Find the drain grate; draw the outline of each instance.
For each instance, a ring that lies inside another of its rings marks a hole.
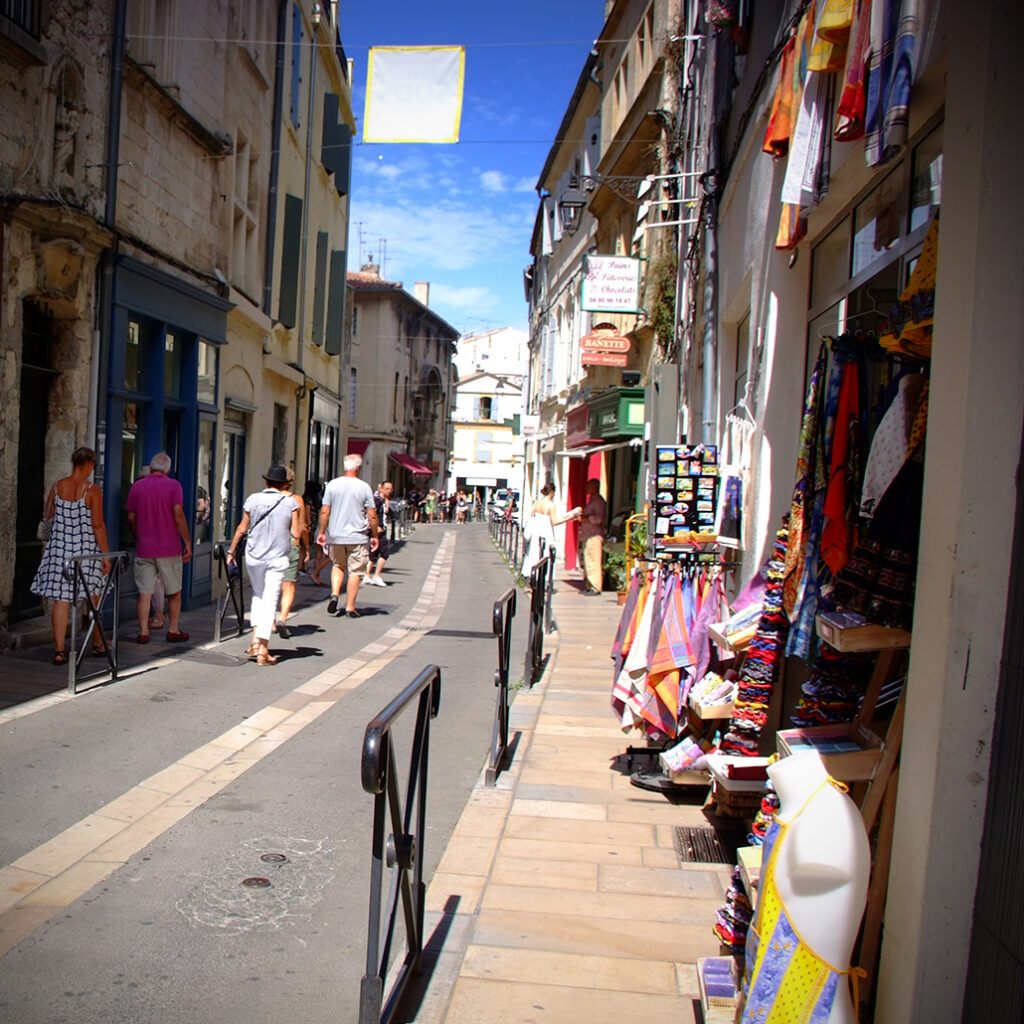
[[[681,864],[692,863],[735,864],[737,848],[744,839],[739,833],[721,833],[712,827],[674,827],[674,845]]]

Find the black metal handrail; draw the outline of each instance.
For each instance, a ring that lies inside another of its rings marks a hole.
[[[88,648],[102,649],[113,680],[118,677],[118,634],[120,599],[120,579],[132,561],[127,550],[80,555],[66,559],[63,568],[64,577],[74,585],[70,621],[70,651],[72,656],[68,660],[68,692],[73,695],[77,692],[78,670]],[[110,569],[102,578],[102,586],[98,594],[92,594],[83,570],[83,563],[109,559]],[[77,649],[77,610],[81,593],[84,597],[88,625],[84,633],[81,649]],[[113,615],[111,637],[109,641],[102,627],[101,614],[107,595],[113,593]]]
[[[552,610],[552,598],[554,590],[555,572],[557,557],[557,548],[552,544],[547,549],[549,564],[545,588],[545,608],[544,612],[545,622],[545,631],[549,634],[555,631],[556,627]],[[545,548],[541,548],[542,554]]]
[[[531,594],[528,627],[528,640],[525,661],[524,678],[527,685],[532,687],[537,678],[537,670],[543,659],[544,618],[547,595],[548,578],[553,569],[552,553],[548,552],[531,569],[530,578]]]
[[[223,624],[228,611],[229,601],[234,610],[236,625],[234,637],[239,637],[245,634],[245,603],[244,598],[245,576],[244,558],[235,559],[237,574],[233,574],[228,568],[227,555],[231,541],[222,541],[214,544],[213,555],[218,566],[217,577],[216,616],[214,628],[214,641],[220,643],[222,639]]]
[[[372,856],[366,972],[361,982],[359,1024],[386,1024],[392,1019],[411,974],[418,970],[422,953],[425,892],[422,876],[423,847],[426,831],[426,807],[430,720],[438,715],[442,675],[437,665],[429,665],[368,724],[364,736],[360,776],[364,790],[375,796],[372,838]],[[417,697],[418,704],[404,804],[399,790],[392,732],[394,723]],[[406,953],[390,993],[384,998],[384,985],[396,923],[399,896],[402,904],[406,934]],[[393,869],[382,942],[382,881],[385,862]],[[392,831],[385,841],[388,816]]]
[[[493,731],[490,757],[485,776],[486,785],[494,785],[508,749],[509,713],[508,693],[511,652],[512,620],[516,611],[516,592],[514,587],[509,589],[494,603],[492,613],[492,632],[497,637],[498,651],[498,665],[494,675],[494,684],[497,688],[496,709]]]

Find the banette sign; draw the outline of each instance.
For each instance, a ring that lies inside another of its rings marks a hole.
[[[639,312],[639,260],[623,256],[610,256],[588,255],[584,259],[584,270],[581,294],[581,308],[586,311],[605,312]]]

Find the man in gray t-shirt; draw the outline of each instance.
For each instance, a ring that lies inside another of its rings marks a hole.
[[[372,491],[369,485],[357,477],[363,463],[360,455],[350,454],[343,459],[344,475],[331,480],[326,486],[320,511],[317,544],[329,545],[332,562],[331,579],[331,594],[328,604],[328,613],[354,617],[360,615],[355,609],[355,600],[362,577],[367,572],[369,551],[378,547],[379,524]],[[342,584],[347,570],[346,607],[339,611],[338,606]]]

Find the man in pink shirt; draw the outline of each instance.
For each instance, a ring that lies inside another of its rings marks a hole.
[[[189,634],[179,631],[179,617],[181,608],[182,568],[193,556],[187,520],[184,513],[182,488],[179,482],[167,476],[171,466],[171,458],[165,453],[159,453],[151,459],[149,475],[139,478],[131,487],[126,504],[129,524],[135,537],[137,547],[134,565],[134,576],[138,592],[137,611],[140,629],[136,643],[144,644],[149,642],[149,615],[153,591],[158,578],[163,582],[167,600],[168,628],[166,639],[170,642],[185,642]]]

